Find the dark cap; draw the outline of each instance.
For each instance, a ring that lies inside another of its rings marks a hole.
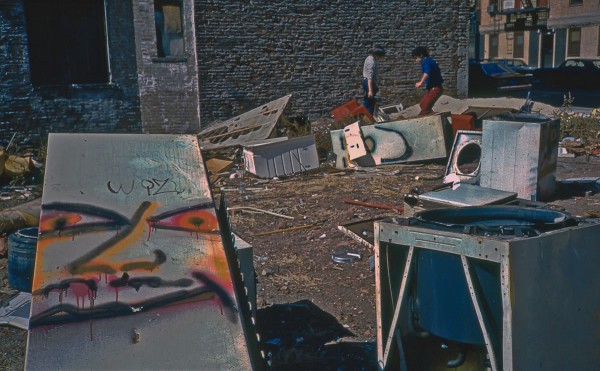
[[[380,56],[385,56],[386,52],[384,48],[380,46],[376,46],[373,50],[372,53],[373,55]]]

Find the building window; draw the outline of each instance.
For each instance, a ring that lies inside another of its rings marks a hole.
[[[499,40],[498,34],[490,34],[489,37],[489,58],[498,58]]]
[[[567,57],[573,57],[580,56],[581,33],[581,28],[577,27],[575,28],[570,28],[568,32],[568,42]]]
[[[180,0],[155,0],[155,18],[157,45],[157,57],[179,57],[184,56],[183,37],[182,5]]]
[[[518,58],[524,58],[524,32],[522,31],[518,31],[514,32],[514,42],[513,57]]]
[[[107,53],[107,42],[105,28],[104,0],[25,0],[25,10],[31,80],[33,85],[65,84],[84,84],[109,83],[109,71]]]
[[[579,6],[583,4],[583,0],[569,0],[569,5],[572,6]]]

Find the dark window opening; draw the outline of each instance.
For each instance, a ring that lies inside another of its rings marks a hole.
[[[579,6],[583,4],[583,0],[570,0],[569,3],[570,6]]]
[[[570,57],[580,56],[581,36],[581,28],[577,27],[578,28],[573,28],[569,29],[568,36],[568,48],[567,55]]]
[[[180,57],[184,55],[183,31],[182,10],[181,1],[177,0],[155,0],[155,20],[157,44],[157,57]]]
[[[109,78],[105,27],[104,4],[103,0],[25,0],[25,7],[28,39],[31,80],[33,85],[64,84],[84,84],[109,83]]]
[[[600,26],[598,26],[598,33],[597,37],[598,41],[598,46],[597,55],[600,56]]]
[[[523,58],[524,56],[524,49],[525,45],[524,36],[524,32],[520,31],[514,33],[514,44],[513,57],[518,58]]]
[[[490,34],[489,39],[489,58],[498,58],[499,40],[498,34]]]

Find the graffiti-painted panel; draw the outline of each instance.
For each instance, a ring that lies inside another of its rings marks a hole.
[[[447,113],[370,125],[360,127],[364,144],[367,151],[367,155],[351,160],[344,134],[344,130],[331,130],[332,150],[336,157],[336,167],[343,169],[353,165],[368,166],[440,159],[445,158],[447,153],[450,126]]]
[[[251,369],[250,362],[214,204],[197,141],[196,136],[168,135],[50,134],[45,181],[33,286],[26,368],[31,369],[174,369]]]

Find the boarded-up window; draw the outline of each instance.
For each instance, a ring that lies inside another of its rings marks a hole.
[[[580,56],[581,36],[581,28],[576,27],[574,28],[570,28],[568,34],[568,43],[567,56],[571,57]]]
[[[181,0],[155,0],[155,19],[157,43],[157,57],[180,57],[184,55],[182,8]]]
[[[108,83],[109,77],[105,23],[104,0],[25,0],[25,10],[28,39],[28,49],[31,75],[31,80],[34,85]]]
[[[524,44],[525,46],[524,37],[524,32],[522,31],[518,31],[514,32],[514,42],[513,57],[518,58],[523,58],[524,56]]]
[[[489,37],[489,58],[496,58],[498,57],[499,39],[498,34],[490,34]]]

